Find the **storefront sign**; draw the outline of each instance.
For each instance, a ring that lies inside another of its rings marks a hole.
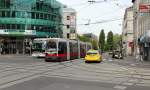
[[[140,4],[139,6],[139,10],[141,13],[145,13],[150,11],[150,5],[146,4]]]
[[[129,47],[134,47],[134,43],[133,42],[129,42]]]
[[[0,34],[5,34],[3,35],[7,34],[10,35],[8,34],[13,35],[36,35],[36,31],[34,30],[23,30],[25,31],[17,30],[0,30]]]
[[[6,30],[1,30],[0,28],[0,34],[7,34],[9,33],[4,31]]]

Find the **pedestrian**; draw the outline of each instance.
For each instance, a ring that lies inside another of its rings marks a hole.
[[[138,46],[137,51],[136,60],[141,61],[143,61],[143,51],[140,46],[139,48]]]
[[[139,56],[140,61],[143,61],[143,50],[144,49],[140,48],[140,56],[139,54],[140,58]]]
[[[0,54],[2,54],[2,47],[0,45]]]

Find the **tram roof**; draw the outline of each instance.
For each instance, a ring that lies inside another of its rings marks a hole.
[[[39,40],[44,41],[51,40],[62,41],[66,41],[77,42],[77,40],[71,40],[63,38],[37,38],[33,40]],[[92,43],[80,41],[78,41],[82,44],[90,44]]]

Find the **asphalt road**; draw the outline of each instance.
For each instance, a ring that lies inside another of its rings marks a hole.
[[[104,61],[101,63],[86,63],[81,59],[71,61],[63,62],[46,62],[42,59],[33,58],[29,56],[13,56],[7,55],[9,56],[0,56],[0,90],[150,90],[150,71],[148,67],[141,66],[139,67],[135,65],[129,65],[134,63],[134,61],[129,62],[129,61],[125,59],[124,61],[112,59],[108,56],[104,54]],[[148,62],[147,65],[149,64],[150,65]]]

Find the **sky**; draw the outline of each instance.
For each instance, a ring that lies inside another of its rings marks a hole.
[[[94,0],[100,3],[89,4],[88,1],[89,0],[56,0],[76,10],[77,14],[77,33],[81,34],[86,33],[92,33],[98,36],[101,30],[104,29],[106,35],[110,30],[115,34],[121,34],[122,32],[122,22],[124,14],[126,8],[132,5],[131,0],[105,0],[106,1],[104,2],[100,2],[104,0]],[[98,22],[102,22],[100,23],[96,24],[84,25],[82,24],[87,24],[90,20],[90,23]],[[104,21],[107,20],[110,22],[105,22],[104,24],[103,20]],[[111,21],[112,20],[116,20],[116,21]],[[119,19],[117,20],[115,19]]]

